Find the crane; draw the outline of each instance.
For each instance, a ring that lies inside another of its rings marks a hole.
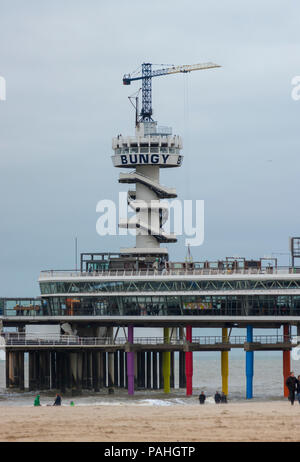
[[[210,62],[201,64],[187,65],[173,66],[155,70],[152,69],[152,63],[142,63],[142,71],[141,75],[137,75],[125,74],[123,77],[123,85],[130,85],[132,81],[142,80],[142,107],[140,115],[140,121],[152,121],[152,78],[154,77],[178,73],[186,73],[197,70],[201,70],[220,67],[222,66]]]

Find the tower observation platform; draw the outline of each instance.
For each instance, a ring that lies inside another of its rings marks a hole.
[[[172,134],[171,128],[158,126],[152,118],[151,100],[149,96],[149,79],[155,76],[178,72],[188,72],[189,66],[161,70],[157,75],[148,64],[143,66],[143,76],[132,78],[127,74],[124,83],[141,78],[143,82],[143,103],[141,114],[136,114],[135,136],[115,136],[112,141],[112,162],[114,167],[124,170],[120,173],[119,182],[130,185],[127,195],[128,206],[135,212],[134,216],[119,223],[119,227],[135,229],[136,233],[135,245],[110,253],[90,252],[81,254],[80,270],[44,270],[39,275],[40,298],[0,298],[0,331],[6,354],[6,387],[24,388],[24,352],[29,353],[29,389],[57,389],[79,391],[85,388],[97,390],[103,387],[126,387],[131,395],[136,387],[152,389],[163,388],[167,394],[174,385],[175,351],[179,358],[179,387],[186,387],[187,396],[193,394],[193,351],[221,351],[222,389],[228,395],[229,352],[231,348],[244,348],[246,355],[246,398],[252,398],[254,350],[283,350],[284,381],[289,372],[292,345],[291,327],[295,325],[300,336],[300,268],[295,264],[300,255],[300,238],[291,238],[292,265],[282,268],[274,257],[253,259],[230,257],[213,261],[202,260],[178,262],[171,261],[165,244],[176,243],[176,236],[163,230],[168,218],[168,204],[163,199],[177,198],[175,187],[162,184],[160,174],[163,169],[181,167],[183,162],[183,145],[181,136]],[[253,329],[258,328],[283,329],[283,333],[266,340],[254,336]],[[198,327],[223,329],[218,337],[193,336],[192,329]],[[164,329],[161,338],[155,340],[148,331],[153,327]],[[233,328],[245,328],[245,337],[234,340],[232,333]],[[135,328],[148,328],[147,337],[142,339],[134,336]],[[208,63],[189,70],[205,69],[219,66]],[[9,334],[4,330],[8,327],[15,327],[17,331]]]
[[[128,191],[128,204],[136,213],[135,217],[128,220],[121,220],[119,224],[120,228],[131,228],[136,230],[136,246],[128,249],[121,249],[121,253],[136,256],[151,255],[155,257],[165,257],[168,253],[166,248],[160,247],[160,243],[171,243],[177,241],[175,235],[166,233],[162,228],[168,219],[168,204],[162,203],[161,199],[177,198],[176,189],[160,185],[160,168],[180,167],[184,158],[181,154],[182,142],[180,136],[172,136],[172,129],[160,129],[155,121],[142,121],[137,124],[135,137],[125,137],[119,136],[113,139],[114,156],[112,158],[114,166],[119,168],[134,169],[128,173],[121,173],[119,179],[120,183],[136,184],[136,189]]]

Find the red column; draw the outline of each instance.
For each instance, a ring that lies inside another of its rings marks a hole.
[[[193,356],[192,352],[186,352],[185,355],[185,361],[186,381],[186,395],[188,396],[192,395],[192,387],[193,367]],[[188,342],[192,342],[192,327],[187,325],[186,330],[186,339]]]
[[[284,387],[284,397],[288,397],[289,393],[288,389],[285,383],[291,371],[290,350],[285,350],[287,351],[283,351],[283,367]],[[290,331],[289,325],[285,325],[283,326],[284,334],[284,339],[288,340],[289,339]]]

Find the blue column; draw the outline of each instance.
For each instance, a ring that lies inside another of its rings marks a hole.
[[[254,363],[254,352],[252,351],[246,351],[246,399],[252,399],[253,397],[253,383]],[[247,326],[247,342],[253,342],[253,327],[251,326]]]

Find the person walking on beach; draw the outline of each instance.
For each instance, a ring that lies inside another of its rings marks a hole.
[[[222,392],[221,397],[221,403],[227,403],[227,397],[224,392]]]
[[[295,400],[295,395],[297,383],[298,382],[296,378],[295,376],[294,378],[294,372],[290,372],[290,374],[286,381],[286,385],[289,391],[289,394],[288,399],[291,403],[291,405],[293,405]]]
[[[204,404],[205,402],[206,396],[203,391],[202,391],[200,395],[199,396],[199,400],[200,404]]]
[[[60,406],[61,404],[61,396],[58,394],[56,394],[56,396],[53,406]]]
[[[217,390],[214,397],[215,401],[216,405],[217,404],[221,403],[221,396]]]

